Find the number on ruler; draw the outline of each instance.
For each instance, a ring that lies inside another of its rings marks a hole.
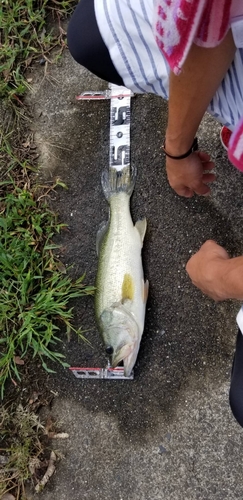
[[[114,126],[128,124],[130,123],[130,110],[128,106],[122,106],[120,107],[113,107],[112,110],[112,126]]]
[[[111,156],[110,163],[111,161],[111,166],[116,166],[125,165],[129,164],[130,158],[130,149],[128,145],[122,145],[117,148],[114,146],[112,146],[111,151]]]

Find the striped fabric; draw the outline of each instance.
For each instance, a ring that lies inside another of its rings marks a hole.
[[[95,11],[98,25],[103,39],[110,52],[111,58],[126,87],[137,93],[152,93],[168,99],[168,78],[170,69],[168,63],[157,45],[153,31],[154,11],[155,0],[95,0]],[[233,130],[243,115],[243,48],[237,49],[234,61],[209,106],[208,110],[219,122]]]
[[[136,93],[151,93],[163,96],[164,98],[168,99],[168,77],[169,67],[155,42],[151,44],[152,34],[151,27],[153,12],[153,2],[145,0],[95,0],[95,10],[97,22],[103,39],[109,50],[112,61],[118,72],[121,76],[127,88],[131,89]]]

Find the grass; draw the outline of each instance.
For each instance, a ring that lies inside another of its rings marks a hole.
[[[0,131],[0,340],[0,382],[2,398],[8,380],[12,380],[14,386],[18,384],[24,368],[25,378],[29,375],[28,366],[40,362],[45,370],[51,371],[49,362],[57,361],[66,368],[67,364],[60,350],[59,330],[64,327],[68,337],[72,330],[82,338],[82,329],[74,329],[72,324],[73,314],[70,299],[92,294],[95,288],[84,285],[84,275],[72,282],[65,267],[57,258],[57,250],[53,240],[65,227],[51,210],[46,202],[46,195],[51,190],[65,187],[59,179],[53,186],[36,187],[35,182],[36,160],[35,150],[29,146],[29,133],[26,129],[28,113],[24,105],[24,95],[30,86],[26,76],[26,69],[34,62],[55,62],[66,46],[66,34],[60,21],[71,14],[73,7],[77,4],[77,0],[2,0],[0,10],[0,92],[1,104],[7,112]],[[48,461],[44,452],[51,446],[43,441],[45,430],[35,412],[37,407],[28,403],[25,407],[18,402],[23,397],[19,386],[14,403],[0,407],[0,498],[5,493],[11,491],[16,500],[24,500],[26,480],[36,484],[48,466]],[[49,21],[56,19],[55,30],[48,29]]]
[[[63,50],[65,32],[60,25],[60,18],[68,15],[76,2],[63,0],[3,0],[0,19],[2,28],[1,37],[1,71],[3,76],[0,86],[1,94],[5,102],[17,102],[13,108],[16,113],[15,130],[2,130],[0,137],[1,141],[0,154],[2,162],[5,166],[3,179],[0,185],[0,273],[1,277],[0,304],[0,326],[1,332],[0,343],[0,384],[2,397],[7,379],[20,380],[20,365],[24,363],[24,358],[31,353],[33,357],[39,357],[44,368],[49,371],[47,360],[58,361],[66,368],[67,364],[55,347],[59,341],[58,333],[60,323],[64,324],[68,335],[74,329],[71,323],[72,317],[72,308],[68,305],[71,299],[92,293],[95,288],[83,285],[84,275],[74,282],[63,272],[64,268],[55,256],[55,246],[51,240],[63,227],[45,203],[42,195],[38,200],[37,190],[29,174],[36,168],[31,162],[30,149],[23,150],[23,139],[19,132],[20,114],[18,109],[19,97],[28,89],[24,69],[37,57],[42,57],[57,45]],[[56,16],[59,28],[59,35],[54,36],[46,31],[45,24],[48,13]],[[82,336],[81,330],[77,330],[77,334]]]
[[[65,367],[69,365],[63,360],[63,355],[53,350],[56,344],[60,341],[58,335],[59,327],[56,322],[64,323],[68,336],[74,328],[71,323],[72,317],[72,308],[68,306],[70,299],[93,293],[93,287],[83,285],[84,275],[74,282],[66,274],[66,269],[58,260],[53,252],[56,247],[52,242],[53,238],[63,227],[45,203],[39,201],[35,193],[18,187],[12,182],[10,192],[0,198],[1,215],[0,220],[0,273],[1,277],[0,304],[0,329],[2,333],[0,340],[0,382],[2,397],[7,378],[20,380],[19,366],[23,361],[26,355],[31,352],[33,357],[39,357],[44,368],[49,371],[46,360],[58,361]]]
[[[44,63],[47,56],[54,47],[59,48],[59,55],[66,45],[65,31],[61,28],[60,19],[69,15],[77,1],[73,0],[1,0],[0,15],[0,25],[1,29],[0,38],[0,75],[2,75],[0,82],[0,97],[13,101],[24,95],[29,86],[24,74],[27,67],[31,65],[35,60],[43,60]],[[59,32],[56,34],[46,31],[46,22],[48,14],[58,19],[59,23]]]
[[[48,422],[47,427],[43,426],[38,416],[33,412],[19,404],[17,407],[13,406],[9,408],[3,407],[0,408],[0,459],[4,467],[0,468],[0,499],[5,494],[12,491],[15,495],[16,500],[20,499],[22,500],[26,499],[25,488],[27,482],[32,481],[34,485],[38,484],[48,465],[48,457],[50,454],[50,442],[49,435],[55,433],[55,422]]]
[[[43,427],[40,422],[38,417],[33,413],[27,412],[21,405],[11,410],[4,407],[0,408],[1,432],[0,430],[1,442],[5,442],[5,448],[0,447],[2,460],[5,464],[4,470],[0,470],[0,496],[7,492],[15,488],[17,482],[20,490],[24,491],[24,484],[31,475],[29,467],[32,459],[39,456],[42,450],[40,440],[40,436],[43,432]]]

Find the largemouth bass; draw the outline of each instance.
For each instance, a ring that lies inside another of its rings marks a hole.
[[[102,174],[102,185],[105,196],[110,206],[110,215],[108,223],[102,226],[97,235],[97,250],[99,259],[96,283],[95,308],[98,325],[105,344],[106,351],[110,356],[113,369],[123,361],[125,376],[130,376],[138,354],[140,343],[144,328],[145,312],[148,290],[148,281],[144,282],[141,252],[146,229],[146,219],[139,221],[134,225],[130,213],[130,199],[135,183],[136,171],[130,167],[124,167],[121,171],[111,168]]]

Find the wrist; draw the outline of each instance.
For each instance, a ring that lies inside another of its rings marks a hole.
[[[222,281],[224,293],[226,298],[230,299],[243,300],[243,261],[242,256],[229,259],[225,262],[225,266],[222,270]]]
[[[239,300],[243,300],[243,266],[242,257],[238,257],[234,258],[225,260],[220,258],[217,262],[214,263],[214,269],[212,272],[212,277],[217,287],[219,292],[220,300],[233,299]]]
[[[214,288],[219,300],[224,300],[232,298],[230,295],[228,280],[228,264],[230,260],[225,260],[221,258],[218,258],[211,262],[210,279],[211,283]]]
[[[194,135],[190,135],[186,137],[185,138],[182,134],[178,135],[173,134],[169,133],[168,128],[166,132],[165,139],[166,151],[170,154],[174,156],[179,156],[185,154],[192,146],[194,139]]]
[[[169,151],[167,145],[167,141],[165,141],[162,147],[163,150],[166,156],[174,160],[181,160],[188,157],[189,156],[194,152],[198,150],[198,144],[197,137],[195,137],[191,145],[188,150],[184,151],[184,153],[178,154],[173,153],[173,154]]]

